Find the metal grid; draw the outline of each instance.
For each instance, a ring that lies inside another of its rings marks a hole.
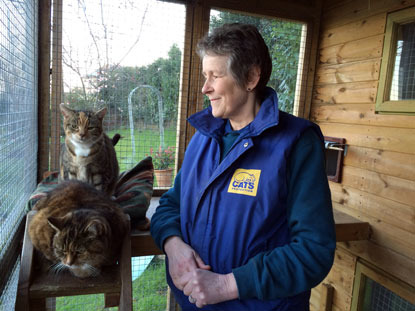
[[[5,271],[4,260],[12,238],[24,214],[24,207],[26,202],[36,185],[37,153],[37,28],[38,5],[37,1],[24,0],[14,1],[0,0],[0,260],[3,264],[0,268],[0,274],[3,278],[11,271]],[[15,285],[17,280],[14,273],[0,299],[0,308],[4,308],[14,301],[15,293],[12,289]]]
[[[8,280],[3,292],[0,297],[0,309],[1,311],[5,311],[14,310],[15,300],[17,288],[19,274],[20,266],[20,260],[21,259],[17,260]]]
[[[365,290],[363,306],[363,311],[415,311],[415,305],[412,304],[376,282],[367,277],[365,285]]]
[[[180,90],[180,75],[184,45],[185,19],[185,5],[149,0],[137,2],[124,0],[112,1],[93,0],[89,1],[73,0],[64,0],[62,7],[62,54],[63,92],[61,101],[73,108],[96,110],[106,107],[107,113],[104,119],[105,130],[110,137],[119,132],[122,137],[116,147],[117,155],[121,171],[129,169],[148,155],[153,156],[154,168],[175,169],[178,105]],[[160,148],[162,157],[166,157],[165,149],[172,153],[164,167],[159,165],[156,153]],[[155,187],[160,186],[155,179]]]
[[[403,24],[398,26],[398,34],[396,44],[395,62],[391,86],[390,95],[391,100],[415,100],[415,22]]]

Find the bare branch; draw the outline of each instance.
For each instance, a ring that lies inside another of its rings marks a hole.
[[[121,63],[129,54],[132,50],[138,43],[140,39],[143,28],[143,26],[148,9],[148,2],[147,4],[142,18],[139,32],[137,37],[135,41],[130,47],[128,50],[115,66],[112,67],[112,70],[114,70],[119,67]]]

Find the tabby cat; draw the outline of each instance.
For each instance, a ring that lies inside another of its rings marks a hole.
[[[37,202],[33,209],[38,211],[32,219],[29,226],[29,235],[34,246],[38,250],[50,261],[54,264],[52,269],[57,273],[62,270],[68,270],[78,277],[82,278],[99,275],[102,266],[114,263],[120,251],[120,245],[128,225],[127,217],[118,205],[106,194],[97,190],[87,183],[74,180],[72,181],[64,181]]]
[[[60,108],[63,115],[63,126],[65,133],[65,144],[63,145],[60,157],[60,168],[59,181],[75,179],[86,182],[92,185],[97,189],[112,195],[119,175],[119,167],[114,146],[120,137],[117,133],[112,140],[104,133],[102,121],[108,109],[104,108],[96,112],[85,110],[73,110],[62,104]]]

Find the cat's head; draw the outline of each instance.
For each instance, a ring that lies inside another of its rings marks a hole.
[[[55,256],[59,261],[54,270],[68,269],[76,276],[82,278],[99,275],[102,266],[112,262],[110,249],[112,236],[111,228],[107,220],[94,211],[86,210],[78,210],[68,213],[62,217],[48,217],[48,224],[55,230],[52,247]]]
[[[63,126],[66,136],[74,142],[82,144],[91,144],[98,140],[102,135],[103,131],[103,127],[102,123],[103,119],[107,112],[107,108],[100,109],[99,111],[95,112],[87,110],[73,110],[69,108],[65,105],[61,103],[60,109],[64,118],[63,119]]]

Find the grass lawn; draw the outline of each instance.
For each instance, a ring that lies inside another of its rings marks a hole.
[[[156,130],[135,130],[134,133],[135,150],[136,152],[133,158],[133,150],[130,129],[119,129],[106,133],[111,139],[115,133],[119,133],[122,137],[115,147],[116,150],[121,172],[131,168],[147,156],[149,156],[151,148],[157,149],[160,145],[160,141],[159,132]],[[164,134],[165,147],[171,146],[175,150],[176,142],[176,127],[171,128],[166,128]]]
[[[133,311],[164,311],[166,308],[167,283],[165,277],[165,267],[164,260],[158,256],[155,256],[146,269],[137,279],[133,281]],[[69,297],[60,297],[56,299],[56,311],[73,311],[77,310],[82,311],[107,310],[119,310],[116,308],[104,309],[104,294],[100,295],[88,295]]]

